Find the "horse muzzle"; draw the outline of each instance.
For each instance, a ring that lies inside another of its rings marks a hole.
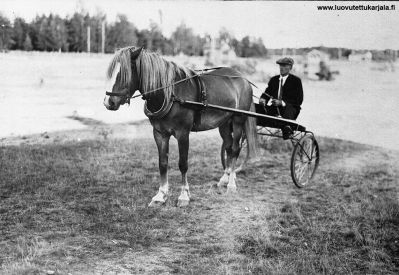
[[[109,96],[105,96],[103,104],[104,104],[104,105],[108,110],[115,111],[119,109],[120,104],[117,104],[112,101]]]

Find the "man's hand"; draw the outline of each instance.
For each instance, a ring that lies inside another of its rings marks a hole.
[[[259,104],[260,104],[264,106],[266,105],[266,99],[262,98],[259,99]]]
[[[272,102],[271,102],[273,106],[283,106],[282,100],[274,99],[272,99]]]

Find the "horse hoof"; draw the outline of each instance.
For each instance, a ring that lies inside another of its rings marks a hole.
[[[154,207],[154,208],[163,206],[165,203],[166,202],[158,201],[151,201],[149,205],[147,206],[150,207]]]
[[[229,194],[236,194],[237,192],[237,187],[229,187],[228,185],[226,193]]]
[[[189,205],[189,200],[178,200],[177,205],[177,207],[185,207]]]

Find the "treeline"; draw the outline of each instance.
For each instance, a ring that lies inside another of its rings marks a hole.
[[[104,14],[100,13],[93,16],[83,12],[76,12],[71,16],[64,18],[54,14],[38,16],[30,22],[26,22],[23,18],[17,18],[12,22],[0,13],[0,45],[2,50],[47,51],[78,52],[88,52],[88,39],[90,39],[90,52],[101,52],[112,53],[119,48],[130,45],[143,46],[147,49],[167,55],[174,55],[181,52],[188,55],[204,55],[204,49],[209,41],[209,36],[199,36],[183,23],[177,27],[170,37],[165,37],[159,24],[152,22],[148,29],[139,30],[125,15],[118,15],[115,22],[108,23]],[[226,30],[222,29],[217,41],[225,40],[239,57],[266,56],[267,52],[262,40],[247,36],[238,40]],[[103,46],[102,37],[103,27],[105,32],[105,42]]]
[[[399,50],[388,49],[382,50],[356,50],[348,48],[338,47],[332,47],[319,46],[315,47],[293,48],[268,49],[268,55],[304,55],[315,49],[328,54],[331,59],[347,59],[352,54],[363,54],[369,51],[372,55],[372,60],[377,61],[395,61],[399,55]]]

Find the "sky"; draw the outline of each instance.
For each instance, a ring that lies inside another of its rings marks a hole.
[[[109,22],[115,21],[117,14],[126,14],[131,22],[140,29],[147,28],[151,21],[161,23],[160,14],[162,14],[162,32],[168,37],[183,22],[196,33],[202,35],[206,33],[216,35],[223,26],[239,39],[247,35],[261,38],[267,48],[323,46],[336,47],[345,47],[355,49],[399,49],[399,1],[384,2],[380,1],[369,2],[349,1],[342,2],[316,1],[234,1],[230,2],[222,1],[158,1],[98,0],[0,0],[0,11],[12,21],[16,17],[22,17],[29,21],[37,15],[53,13],[63,16],[71,15],[82,8],[92,15],[100,11],[106,14]],[[366,5],[395,5],[395,10],[387,10],[373,11],[357,10],[321,11],[316,8],[320,5],[336,5],[341,6]]]

